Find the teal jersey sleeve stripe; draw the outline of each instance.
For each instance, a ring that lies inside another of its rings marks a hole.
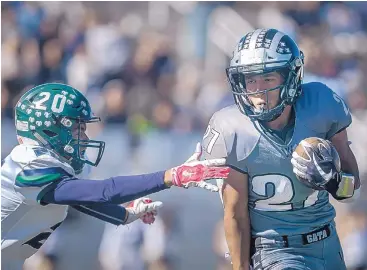
[[[39,193],[36,198],[38,203],[43,206],[49,204],[44,202],[43,203],[42,199],[45,194],[55,189],[55,188],[62,179],[58,180],[60,181],[55,181],[49,184],[44,187],[43,188]]]
[[[22,176],[18,175],[16,179],[18,187],[19,186],[38,186],[36,187],[42,186],[49,183],[57,180],[61,178],[61,175],[59,174],[46,174],[48,175],[38,176]]]
[[[71,175],[61,168],[59,167],[51,167],[49,168],[48,168],[24,170],[19,173],[16,178],[16,182],[17,186],[24,187],[40,187],[52,182],[59,180],[66,177],[71,177]]]

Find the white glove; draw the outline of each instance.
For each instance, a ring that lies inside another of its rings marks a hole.
[[[172,181],[173,185],[186,188],[192,187],[196,187],[203,188],[210,191],[214,192],[218,192],[219,188],[215,185],[206,182],[203,180],[216,179],[224,179],[228,177],[229,171],[229,167],[217,167],[225,165],[225,159],[217,159],[200,161],[202,150],[201,143],[197,143],[195,153],[183,164],[172,169]]]
[[[319,145],[318,149],[316,149],[310,145],[305,141],[301,141],[301,143],[308,157],[308,158],[301,157],[296,151],[293,152],[291,162],[293,166],[293,171],[297,177],[302,183],[311,188],[318,190],[323,190],[328,183],[340,173],[340,159],[337,151],[330,141],[320,139],[321,143]]]
[[[155,217],[157,214],[157,210],[163,206],[163,202],[157,201],[153,202],[150,198],[147,198],[143,197],[145,198],[140,198],[135,200],[128,204],[129,205],[125,208],[127,212],[127,215],[123,224],[125,225],[133,222],[137,220],[137,219],[141,219],[145,224],[151,224],[155,221]]]

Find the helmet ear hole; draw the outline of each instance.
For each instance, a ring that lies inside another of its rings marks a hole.
[[[52,138],[53,137],[57,136],[57,133],[54,132],[49,130],[43,130],[43,133]]]
[[[290,69],[287,67],[286,67],[276,71],[282,76],[283,80],[282,84],[283,86],[280,90],[280,99],[283,100],[287,99],[288,95],[287,94],[287,89],[286,85],[288,84],[290,73]]]
[[[286,87],[282,87],[282,89],[280,91],[280,99],[283,100],[287,98],[287,94]]]
[[[302,61],[303,65],[305,63],[304,59],[305,61],[304,56],[304,55],[303,51],[300,51],[300,57]]]

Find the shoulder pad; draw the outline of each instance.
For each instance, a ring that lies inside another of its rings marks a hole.
[[[302,87],[303,92],[297,101],[296,105],[297,111],[302,118],[304,124],[321,133],[326,133],[328,139],[340,130],[349,126],[352,120],[350,112],[348,107],[344,100],[324,84],[317,82],[310,82],[312,83],[303,84]]]
[[[29,145],[20,144],[15,147],[10,154],[11,160],[17,163],[23,164],[27,164],[33,160],[37,158],[37,157],[33,149],[35,146]]]
[[[319,111],[323,111],[327,110],[334,109],[339,105],[344,105],[340,102],[344,100],[334,92],[334,91],[324,84],[319,82],[310,82],[302,85],[302,94],[297,102],[300,103],[307,108],[314,109]],[[345,111],[345,115],[349,113],[348,107],[339,106]]]
[[[69,164],[60,160],[54,153],[44,147],[32,145],[26,145],[19,145],[14,148],[11,154],[11,158],[14,162],[19,164],[22,169],[16,176],[16,184],[19,186],[42,186],[65,177],[70,177],[76,174]]]
[[[256,144],[259,138],[259,134],[252,122],[249,118],[241,113],[238,109],[236,105],[232,105],[222,109],[214,114],[211,119],[206,132],[206,135],[211,132],[210,129],[214,129],[219,133],[226,150],[226,157],[229,157],[229,161],[237,162],[242,160],[246,158],[251,152]],[[204,141],[203,145],[208,145],[208,143],[205,143],[205,134],[203,142]],[[215,156],[211,158],[218,158]]]
[[[322,83],[318,82],[309,82],[311,83],[302,84],[302,93],[298,100],[298,102],[302,102],[303,104],[307,106],[318,105],[322,104],[322,99],[328,99],[332,98],[332,94],[334,93],[329,87]],[[321,102],[316,102],[319,101]]]

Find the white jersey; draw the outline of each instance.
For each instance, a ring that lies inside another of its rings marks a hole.
[[[21,269],[25,260],[36,252],[43,244],[50,235],[61,223],[65,219],[68,206],[62,205],[40,205],[40,199],[44,193],[51,185],[67,175],[75,175],[74,171],[69,164],[61,161],[55,154],[43,147],[32,145],[26,145],[22,144],[15,147],[10,154],[4,161],[1,172],[1,232],[2,240],[1,244],[2,254],[2,269],[12,270],[15,269]]]

